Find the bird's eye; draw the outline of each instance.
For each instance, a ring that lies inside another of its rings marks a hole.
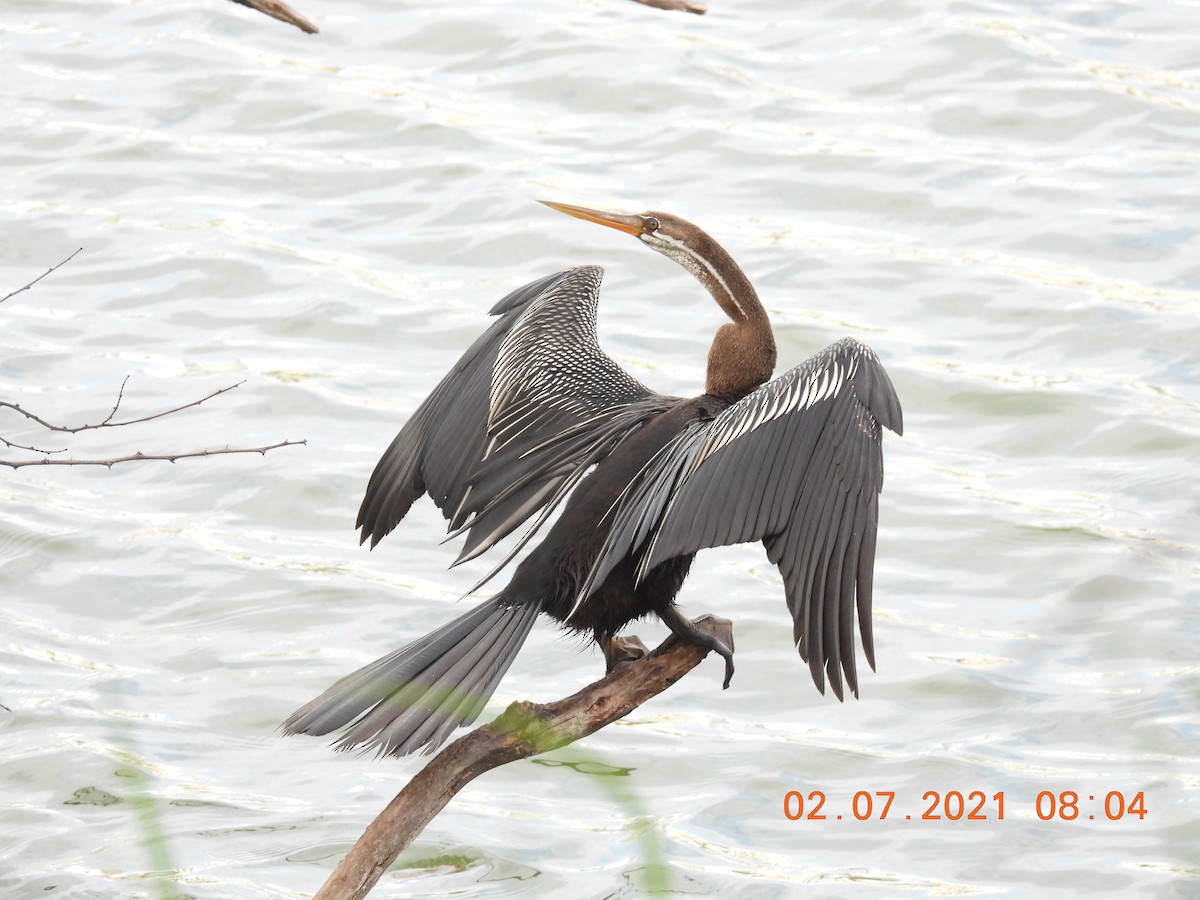
[[[660,229],[660,222],[655,216],[645,216],[644,218],[643,225],[646,233],[653,233]]]

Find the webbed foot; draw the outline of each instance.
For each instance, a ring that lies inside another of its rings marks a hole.
[[[596,639],[605,657],[606,663],[606,674],[610,673],[621,667],[646,656],[649,651],[641,639],[636,636],[621,637],[617,636],[602,636],[598,635]]]

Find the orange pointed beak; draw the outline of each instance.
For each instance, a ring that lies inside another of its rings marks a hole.
[[[645,217],[638,215],[620,215],[567,204],[544,201],[538,201],[553,209],[568,215],[610,227],[638,237],[648,232]]]

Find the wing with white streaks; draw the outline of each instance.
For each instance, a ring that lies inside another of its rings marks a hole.
[[[478,555],[542,509],[557,502],[581,471],[607,452],[650,411],[668,402],[639,384],[600,350],[595,336],[596,312],[602,268],[585,266],[548,276],[512,292],[490,311],[500,318],[475,342],[399,432],[373,472],[357,519],[363,542],[370,538],[372,547],[398,524],[416,499],[427,491],[454,528],[470,532],[459,561]]]
[[[638,578],[666,560],[708,547],[761,540],[783,576],[797,644],[822,692],[826,671],[835,694],[842,696],[842,672],[851,690],[857,693],[853,645],[853,619],[856,608],[865,652],[873,666],[870,618],[871,580],[877,522],[877,499],[883,480],[881,426],[902,432],[902,413],[892,385],[874,353],[860,342],[847,338],[751,393],[709,421],[695,423],[676,437],[633,481],[613,510],[614,525],[578,600],[582,604],[620,559],[632,552],[639,556]]]

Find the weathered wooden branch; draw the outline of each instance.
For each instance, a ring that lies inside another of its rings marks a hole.
[[[448,746],[423,768],[373,821],[316,894],[313,900],[358,900],[363,899],[395,859],[464,786],[478,776],[500,765],[562,747],[590,734],[623,717],[679,680],[708,654],[706,649],[680,641],[672,635],[648,656],[625,665],[569,697],[543,706],[525,701],[513,703],[494,722],[478,728]],[[695,620],[698,626],[733,647],[731,622],[712,615]]]
[[[234,2],[263,13],[271,17],[294,26],[309,34],[319,33],[319,29],[312,22],[280,0],[232,0]]]
[[[231,1],[263,13],[273,18],[295,26],[310,34],[319,33],[319,29],[312,22],[280,0],[233,0]],[[641,4],[660,9],[689,12],[702,15],[708,11],[705,6],[693,0],[634,0]]]
[[[656,8],[667,10],[685,11],[697,14],[704,14],[708,10],[705,6],[692,0],[634,0],[637,2]]]

